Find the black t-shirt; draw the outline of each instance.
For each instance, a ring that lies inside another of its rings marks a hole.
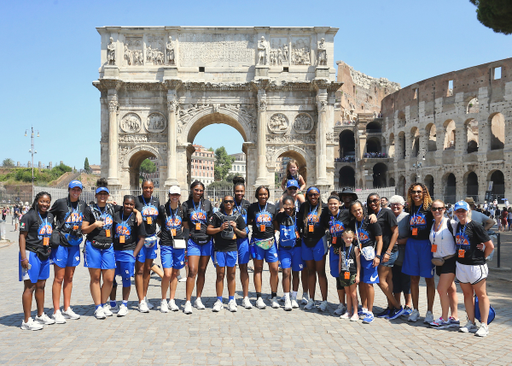
[[[349,225],[350,221],[350,215],[349,211],[344,209],[340,208],[338,214],[334,216],[331,213],[328,209],[324,210],[322,214],[320,219],[322,226],[328,229],[331,237],[331,243],[337,253],[339,248],[345,244],[342,238],[342,234]]]
[[[162,225],[161,229],[161,238],[160,245],[167,246],[173,245],[173,238],[180,239],[184,239],[183,225],[184,217],[184,213],[181,206],[178,206],[175,210],[171,209],[170,204],[166,204],[165,207],[162,205],[159,210],[160,215],[159,217]]]
[[[67,198],[63,198],[55,201],[50,211],[55,217],[55,229],[64,234],[62,238],[71,244],[75,245],[80,244],[83,239],[81,233],[81,229],[86,205],[84,201],[80,200],[76,202],[72,202]]]
[[[382,233],[382,239],[383,243],[382,252],[383,253],[388,249],[392,235],[392,228],[399,225],[394,214],[390,209],[383,208],[377,213],[378,224],[380,225]],[[398,246],[394,244],[392,252],[398,251]]]
[[[232,230],[228,230],[224,232],[222,231],[214,235],[215,250],[221,252],[225,252],[236,251],[237,249],[236,233]],[[238,212],[234,212],[233,215],[228,216],[224,212],[218,211],[211,216],[209,224],[215,228],[219,228],[225,221],[236,221],[236,228],[243,231],[246,227],[244,219]]]
[[[244,199],[239,203],[237,203],[235,199],[234,211],[235,211],[239,212],[242,216],[244,220],[245,224],[245,228],[247,235],[249,232],[249,228],[247,224],[248,216],[247,212],[249,205],[250,207],[250,202]],[[223,209],[222,204],[221,206],[221,212]]]
[[[473,221],[471,221],[465,225],[465,227],[458,223],[454,234],[457,251],[457,261],[462,264],[469,265],[481,265],[485,264],[485,253],[477,248],[478,244],[489,241],[490,239],[483,226]],[[464,258],[458,258],[459,250],[464,250]]]
[[[26,241],[26,250],[36,253],[49,254],[50,252],[49,240],[53,230],[53,226],[52,225],[54,218],[53,214],[49,212],[43,216],[36,211],[31,209],[21,218],[20,225],[20,233],[27,232]],[[44,246],[46,237],[46,241],[47,245]]]
[[[104,226],[101,228],[96,228],[87,235],[87,241],[91,241],[95,240],[101,243],[105,243],[105,244],[113,242],[113,228],[113,218],[116,207],[108,203],[105,207],[101,208],[96,204],[86,206],[84,214],[84,220],[82,221],[88,222],[91,226],[96,220],[104,221]]]
[[[285,248],[289,248],[301,245],[300,237],[298,234],[298,228],[296,224],[296,216],[290,216],[284,212],[280,212],[276,215],[274,220],[279,228],[280,233],[279,246]]]
[[[422,204],[421,206],[415,206],[410,209],[410,215],[409,219],[410,227],[410,233],[409,237],[416,240],[428,240],[432,225],[433,221],[433,216],[430,210],[425,210]]]
[[[159,210],[160,204],[158,199],[152,196],[149,200],[146,199],[141,195],[137,197],[135,205],[136,209],[141,213],[145,227],[146,236],[152,236],[156,234],[156,222],[159,214]]]
[[[194,203],[192,198],[183,203],[182,207],[185,217],[185,222],[187,222],[189,226],[191,240],[200,245],[204,245],[210,241],[211,237],[206,234],[207,225],[213,213],[211,202],[205,199],[201,200],[198,204]],[[200,224],[200,228],[198,231],[196,225],[198,223]]]
[[[274,232],[273,221],[277,213],[277,209],[273,204],[268,202],[265,206],[260,206],[258,202],[255,202],[248,207],[248,220],[252,225],[252,237],[260,240],[269,239],[274,236]],[[262,225],[264,226],[264,231],[261,231]]]
[[[304,243],[308,247],[314,247],[318,242],[325,234],[326,226],[322,225],[320,219],[322,212],[328,210],[326,203],[318,204],[316,208],[311,208],[310,205],[306,202],[302,204],[298,213],[297,220],[298,224]],[[309,207],[306,213],[306,206]],[[310,231],[312,227],[313,231],[311,233]]]
[[[144,225],[137,226],[136,214],[132,212],[131,214],[125,216],[123,210],[114,213],[114,225],[115,229],[114,238],[114,250],[134,250],[136,247],[140,236],[147,237],[144,229]],[[124,243],[122,243],[123,239],[120,238],[124,235]]]
[[[382,231],[380,225],[377,223],[370,223],[369,219],[365,218],[361,223],[354,220],[351,221],[351,228],[358,236],[361,247],[374,246],[376,250],[376,245],[375,236],[382,236]]]
[[[357,265],[356,254],[357,242],[355,239],[353,243],[350,247],[346,247],[344,242],[343,248],[340,248],[341,263],[341,267],[340,278],[343,279],[343,272],[347,271],[347,266],[350,274],[357,274]],[[348,262],[346,259],[348,256]]]

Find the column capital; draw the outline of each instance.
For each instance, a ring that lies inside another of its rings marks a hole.
[[[258,110],[262,112],[265,112],[267,108],[267,103],[266,92],[264,89],[260,89],[259,88],[257,97],[258,99]]]

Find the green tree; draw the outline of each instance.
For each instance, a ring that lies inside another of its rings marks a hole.
[[[9,158],[7,158],[3,160],[3,167],[14,167],[15,165],[13,160]]]
[[[86,157],[84,163],[84,170],[88,173],[92,172],[91,171],[90,165],[89,164],[88,157]]]
[[[275,185],[276,187],[280,187],[281,185],[281,181],[279,177],[279,173],[277,172],[275,172]]]
[[[224,180],[228,174],[233,162],[235,158],[228,155],[226,149],[222,146],[215,150],[215,155],[216,159],[215,163],[214,172],[215,180]]]
[[[512,34],[512,2],[509,0],[471,0],[469,1],[477,7],[477,19],[485,26],[492,29],[495,33]]]
[[[147,159],[146,159],[141,163],[140,168],[140,172],[143,173],[150,174],[155,172],[156,170],[156,166],[151,160]]]

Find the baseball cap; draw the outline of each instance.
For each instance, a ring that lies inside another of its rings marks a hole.
[[[298,181],[295,179],[290,179],[287,181],[287,185],[286,188],[294,187],[298,188],[300,187]]]
[[[468,203],[462,200],[456,203],[454,207],[454,211],[456,211],[460,209],[462,209],[466,211],[469,211],[469,207]]]
[[[169,194],[177,194],[181,195],[181,191],[180,187],[176,186],[171,186],[169,190]]]
[[[70,189],[78,187],[79,188],[83,190],[83,186],[81,182],[77,180],[73,180],[69,183],[68,188]]]
[[[103,191],[108,193],[109,195],[109,191],[107,187],[98,187],[96,190],[96,194],[97,194]]]

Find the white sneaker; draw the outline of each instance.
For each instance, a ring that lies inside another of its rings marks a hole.
[[[113,316],[113,314],[111,310],[111,306],[108,304],[107,304],[103,307],[104,315],[108,317]]]
[[[291,300],[291,304],[292,308],[299,308],[299,303],[298,305],[297,299],[292,297]]]
[[[55,322],[57,324],[65,324],[66,322],[66,320],[62,314],[60,310],[57,310],[56,313],[52,314],[52,318]]]
[[[482,337],[484,337],[488,335],[489,334],[488,325],[486,324],[481,324],[480,328],[478,330],[475,334],[475,336]]]
[[[307,305],[309,301],[309,298],[308,294],[303,294],[303,296],[301,302],[302,305]]]
[[[252,309],[253,306],[252,305],[248,297],[244,297],[242,301],[242,306],[246,309]]]
[[[275,298],[272,298],[271,303],[272,308],[276,309],[280,308],[280,307],[277,297],[273,297]]]
[[[221,301],[217,299],[217,300],[214,305],[213,308],[213,312],[218,312],[223,309],[223,305],[222,301]]]
[[[178,282],[185,282],[187,279],[187,277],[183,277],[179,276],[176,278],[178,278]]]
[[[23,330],[29,330],[34,331],[43,329],[43,324],[36,322],[30,317],[27,322],[22,321],[22,323],[20,328]]]
[[[284,310],[287,311],[291,311],[293,307],[292,308],[292,303],[290,299],[291,298],[285,298],[284,305]]]
[[[184,308],[184,313],[187,314],[192,314],[192,306],[190,301],[186,301]]]
[[[147,295],[144,299],[146,303],[149,310],[153,309],[154,307],[154,305],[147,299]]]
[[[205,307],[201,300],[201,298],[196,298],[194,305],[198,310],[205,310]]]
[[[77,320],[80,319],[80,315],[76,314],[72,309],[70,306],[67,310],[63,310],[62,313],[62,315],[66,318],[73,320]]]
[[[353,322],[357,322],[359,320],[359,316],[358,316],[357,312],[353,312],[355,313],[350,317],[350,321]],[[347,311],[346,313],[348,313]]]
[[[424,321],[424,323],[429,324],[433,322],[434,321],[434,317],[432,312],[431,311],[427,311]]]
[[[319,306],[319,311],[324,312],[327,310],[327,306],[328,306],[327,300],[323,301],[322,301]]]
[[[346,311],[346,307],[345,305],[340,303],[336,310],[335,309],[334,314],[339,316],[345,313]]]
[[[234,299],[228,302],[228,310],[231,312],[237,312],[237,305]]]
[[[174,299],[170,299],[168,304],[168,308],[172,311],[178,311],[179,309],[179,308],[176,303]]]
[[[409,322],[416,322],[419,318],[420,315],[418,310],[416,309],[415,308],[409,316],[408,319]]]
[[[162,299],[161,301],[160,310],[163,313],[168,313],[169,311],[168,304],[166,299]]]
[[[340,317],[340,319],[342,319],[346,320],[351,318],[348,312],[343,313]]]
[[[459,328],[459,331],[463,333],[476,333],[478,329],[475,324],[468,320],[465,326]]]
[[[260,309],[264,309],[266,308],[266,304],[264,302],[263,298],[261,297],[257,299],[256,303],[256,307]]]
[[[50,325],[55,324],[55,320],[54,320],[49,317],[43,312],[44,313],[40,316],[36,316],[35,319],[35,321],[45,325]]]
[[[119,310],[117,314],[118,317],[122,317],[127,315],[128,313],[128,309],[126,305],[122,304],[121,304],[119,308]]]
[[[147,313],[149,312],[149,308],[145,300],[143,300],[139,303],[138,308],[139,312],[143,313]]]
[[[305,307],[303,308],[306,310],[312,310],[315,305],[315,303],[313,299],[309,299]]]
[[[100,306],[95,310],[94,315],[96,318],[97,319],[105,319],[106,317],[104,310],[102,306]]]

